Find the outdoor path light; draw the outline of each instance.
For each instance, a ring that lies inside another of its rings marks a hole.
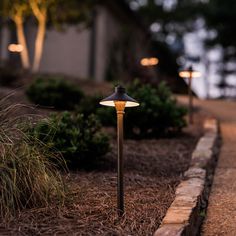
[[[123,216],[124,212],[124,197],[123,176],[123,119],[124,111],[125,107],[132,107],[139,106],[139,103],[135,100],[126,94],[125,90],[126,89],[121,86],[120,85],[115,88],[115,92],[111,95],[101,101],[100,102],[101,105],[107,106],[111,106],[116,108],[117,116],[117,135],[118,155],[117,176],[118,179],[117,184],[117,209],[118,215],[119,217]]]
[[[189,113],[188,111],[189,115],[189,124],[193,124],[193,117],[192,113],[193,101],[191,85],[192,81],[192,78],[200,77],[201,75],[201,73],[197,71],[194,71],[192,66],[189,66],[187,69],[183,70],[182,70],[179,72],[179,76],[183,78],[187,78],[188,80],[188,87],[189,103],[189,109],[188,107]]]

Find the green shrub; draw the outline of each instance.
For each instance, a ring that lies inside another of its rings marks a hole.
[[[78,105],[83,95],[82,91],[77,86],[66,81],[59,77],[60,78],[53,77],[43,78],[39,77],[29,86],[26,92],[27,95],[30,100],[36,104],[38,104],[44,106],[51,106],[57,109],[62,110],[64,109],[69,110],[74,109],[75,106]]]
[[[99,117],[100,122],[105,126],[115,126],[116,124],[116,112],[114,108],[110,107],[104,107],[99,104],[103,97],[100,95],[96,95],[94,96],[88,96],[84,97],[80,103],[77,107],[76,112],[84,114],[86,117],[92,114],[94,114],[98,117]]]
[[[186,109],[177,105],[175,100],[172,96],[171,92],[168,87],[164,83],[160,83],[159,86],[155,87],[149,84],[141,84],[138,80],[128,86],[127,93],[138,101],[140,102],[140,106],[135,108],[129,108],[125,110],[125,118],[124,122],[125,128],[125,133],[126,137],[133,138],[155,138],[167,135],[171,133],[179,132],[186,124],[184,117],[186,114]],[[103,125],[112,126],[116,125],[115,108],[102,108],[101,110],[96,112]]]
[[[100,106],[99,102],[102,100],[102,96],[98,95],[93,95],[95,96],[84,96],[80,103],[79,104],[76,108],[76,112],[84,114],[85,116],[89,116],[91,114],[95,114],[98,109]]]
[[[100,107],[96,110],[95,114],[97,115],[99,120],[100,120],[101,124],[105,126],[112,126],[116,127],[117,121],[116,115],[116,111],[114,107],[101,107],[101,104]]]
[[[91,115],[85,118],[83,114],[73,114],[68,112],[64,112],[60,114],[53,114],[49,119],[45,119],[40,122],[34,127],[33,132],[33,136],[45,143],[53,149],[59,151],[63,156],[67,163],[70,168],[80,168],[91,169],[98,162],[99,158],[105,155],[109,151],[109,146],[108,137],[100,131],[100,125],[98,121],[94,115]]]
[[[27,134],[23,128],[24,126],[22,119],[11,118],[11,116],[17,108],[17,106],[10,106],[12,107],[0,108],[0,187],[0,217],[7,219],[25,208],[46,207],[52,202],[59,201],[63,202],[64,194],[64,184],[55,164],[51,160],[56,157],[49,153],[43,144],[34,140],[34,142],[28,138]]]
[[[149,84],[144,84],[143,86],[140,82],[136,81],[128,87],[128,93],[140,102],[140,106],[134,109],[126,109],[126,113],[125,123],[126,131],[128,136],[137,136],[142,138],[149,137],[156,137],[168,135],[170,133],[179,132],[186,124],[184,117],[187,113],[186,109],[177,105],[176,100],[172,96],[170,89],[162,82],[156,87],[154,87]]]

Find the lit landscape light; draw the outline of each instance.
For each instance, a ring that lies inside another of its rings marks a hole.
[[[18,52],[19,53],[23,51],[23,46],[20,44],[11,44],[8,46],[8,50],[11,52]]]
[[[150,57],[152,58],[142,58],[140,62],[142,66],[153,66],[157,65],[159,61],[158,58],[154,57]]]
[[[189,68],[184,69],[179,72],[179,76],[182,78],[184,78],[188,79],[188,86],[189,102],[189,124],[193,124],[193,116],[192,112],[193,108],[193,101],[192,90],[191,85],[193,77],[194,78],[200,77],[201,75],[202,74],[198,71],[192,69],[194,68],[191,66],[187,67]]]
[[[101,105],[115,107],[117,114],[117,142],[118,150],[117,155],[118,153],[117,175],[117,212],[119,217],[122,217],[124,214],[124,197],[123,174],[124,170],[123,155],[123,119],[125,107],[134,107],[139,106],[139,103],[134,99],[127,95],[124,87],[120,86],[117,86],[114,93],[101,101],[100,102]]]
[[[180,77],[185,78],[191,78],[189,77],[193,78],[196,78],[201,76],[201,73],[198,71],[180,71],[179,74]]]

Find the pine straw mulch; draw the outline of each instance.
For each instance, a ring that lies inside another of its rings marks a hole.
[[[89,235],[152,235],[159,225],[167,210],[174,198],[175,188],[181,179],[181,173],[187,169],[191,154],[202,131],[201,124],[200,118],[195,125],[185,130],[184,134],[177,138],[153,140],[126,140],[124,145],[125,161],[125,215],[122,219],[118,219],[116,211],[116,173],[115,169],[116,163],[116,143],[113,139],[111,151],[104,161],[102,168],[94,172],[76,171],[65,177],[67,185],[71,191],[67,198],[64,206],[59,209],[54,204],[48,208],[25,210],[20,213],[17,217],[10,222],[8,226],[0,225],[0,235]]]
[[[65,177],[66,184],[71,191],[67,196],[65,205],[59,209],[55,203],[46,208],[36,209],[28,209],[23,211],[16,217],[10,221],[7,225],[0,223],[0,235],[84,235],[88,236],[103,235],[152,235],[159,225],[167,210],[174,198],[175,189],[182,177],[181,175],[188,167],[191,154],[196,144],[198,139],[202,134],[202,121],[205,114],[198,113],[195,117],[195,124],[185,129],[181,136],[169,139],[147,140],[126,140],[124,145],[125,161],[125,207],[126,213],[122,219],[118,219],[116,211],[116,157],[117,155],[115,138],[112,142],[112,146],[111,151],[96,172],[89,172],[81,171],[70,173],[70,175]],[[41,115],[47,115],[51,110],[39,109],[32,110],[25,107],[20,111],[20,115],[28,112]],[[16,90],[12,98],[13,102],[27,103],[22,90]],[[4,89],[6,93],[10,91]]]

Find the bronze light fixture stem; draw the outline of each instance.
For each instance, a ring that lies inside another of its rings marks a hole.
[[[123,216],[124,212],[124,186],[123,182],[124,170],[123,151],[123,121],[125,105],[125,102],[115,102],[115,105],[117,113],[117,137],[118,153],[117,172],[117,177],[118,181],[117,186],[117,212],[119,217]]]
[[[101,105],[108,106],[112,106],[116,108],[117,116],[117,143],[118,149],[117,170],[117,212],[119,217],[123,216],[125,211],[124,202],[124,179],[123,181],[124,174],[124,170],[123,149],[123,123],[124,113],[125,107],[132,107],[139,106],[139,103],[125,93],[125,89],[121,86],[117,86],[115,89],[115,93],[114,93],[101,101],[100,102]]]
[[[192,74],[191,71],[188,79],[189,85],[188,83],[188,88],[189,92],[188,90],[189,98],[189,123],[192,124],[193,124],[193,113],[192,115],[193,103],[192,88],[191,89],[192,78]]]

